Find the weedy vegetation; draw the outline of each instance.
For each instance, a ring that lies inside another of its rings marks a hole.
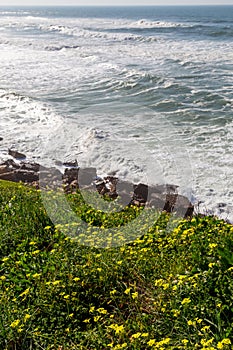
[[[126,239],[122,232],[127,223],[135,221],[134,234],[140,224],[140,218],[146,222],[144,213],[147,209],[128,207],[119,212],[108,213],[94,209],[84,201],[80,193],[68,195],[67,200],[75,214],[85,225],[81,225],[79,221],[68,224],[62,221],[64,213],[57,208],[56,214],[61,223],[54,224],[47,213],[39,191],[17,184],[0,181],[0,349],[8,350],[52,349],[56,350],[127,349],[134,350],[161,349],[181,349],[224,350],[233,349],[233,226],[214,217],[202,217],[197,215],[190,220],[177,220],[172,229],[168,230],[167,225],[169,218],[168,214],[155,215],[153,224],[149,224],[142,236],[137,236],[135,240]],[[98,233],[100,229],[107,233],[106,228],[115,228],[114,234],[119,231],[117,238],[118,245],[104,244],[104,240],[110,243],[110,238]],[[78,239],[69,234],[72,225],[78,230],[80,224],[82,229]],[[55,201],[58,194],[50,192],[51,199]],[[98,244],[99,235],[102,242]],[[85,233],[88,238],[85,242]]]

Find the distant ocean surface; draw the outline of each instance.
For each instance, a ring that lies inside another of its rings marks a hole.
[[[13,147],[42,164],[55,164],[56,160],[63,160],[67,158],[77,158],[80,166],[96,166],[99,175],[113,173],[122,178],[150,184],[169,183],[179,185],[179,192],[188,196],[202,212],[214,214],[233,222],[233,6],[181,6],[173,7],[0,7],[0,136],[4,138],[0,143],[0,160],[8,158],[7,149]]]

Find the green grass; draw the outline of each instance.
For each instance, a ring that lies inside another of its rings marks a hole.
[[[91,205],[86,204],[81,194],[69,195],[67,199],[72,209],[72,213],[65,214],[60,208],[59,194],[49,192],[49,197],[55,206],[58,223],[53,224],[45,209],[50,210],[49,201],[45,202],[40,192],[12,183],[0,182],[0,313],[0,349],[6,350],[53,349],[57,350],[92,349],[130,349],[134,350],[159,349],[232,349],[233,339],[233,254],[233,226],[213,217],[194,217],[191,221],[172,219],[168,216],[136,208],[126,208],[119,212],[115,211],[107,213],[100,210],[94,210]],[[112,238],[113,246],[109,243],[114,234],[118,239]],[[75,217],[81,219],[68,224]],[[74,232],[81,232],[73,240]],[[168,223],[173,229],[167,229]],[[128,225],[131,221],[133,229]]]

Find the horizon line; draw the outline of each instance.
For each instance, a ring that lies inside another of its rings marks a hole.
[[[36,4],[28,5],[4,5],[0,5],[0,9],[2,7],[49,7],[182,7],[200,7],[219,6],[233,6],[233,4],[230,4],[224,3],[222,4],[174,4],[154,5],[147,4],[143,5],[95,5],[76,5],[72,4],[58,5],[54,4],[46,5],[34,5]]]

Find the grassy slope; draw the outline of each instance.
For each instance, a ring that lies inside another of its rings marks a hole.
[[[35,349],[136,349],[232,349],[233,337],[233,282],[232,278],[233,270],[232,244],[233,227],[213,217],[196,217],[189,221],[183,221],[171,232],[165,231],[167,217],[163,214],[143,238],[116,248],[103,249],[85,246],[69,238],[59,226],[55,227],[47,215],[41,200],[40,192],[28,189],[23,186],[0,181],[0,259],[1,263],[0,276],[0,349],[24,350]],[[93,216],[97,225],[116,226],[118,219],[122,223],[138,215],[137,211],[131,210],[115,215],[109,215],[108,220],[100,213],[96,214],[77,196],[69,196],[79,216],[93,224]]]

